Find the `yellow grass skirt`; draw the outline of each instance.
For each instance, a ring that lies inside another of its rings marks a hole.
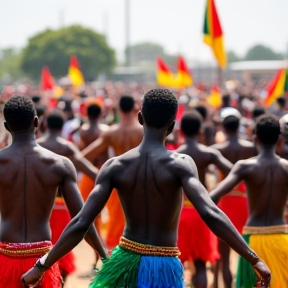
[[[266,264],[269,268],[272,274],[271,284],[270,288],[288,288],[288,229],[287,225],[282,226],[258,227],[244,227],[243,232],[243,237],[249,245]],[[257,279],[252,267],[246,260],[241,257],[240,256],[237,274],[236,285],[237,288],[250,288],[254,287]]]

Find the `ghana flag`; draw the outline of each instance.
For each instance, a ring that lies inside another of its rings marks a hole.
[[[288,70],[286,70],[283,68],[279,70],[276,76],[268,86],[267,89],[267,95],[264,103],[266,107],[270,106],[278,97],[282,96],[286,93],[288,92]]]
[[[203,34],[204,34],[203,38],[203,42],[209,46],[210,46],[218,63],[221,68],[225,68],[226,66],[226,55],[224,45],[224,39],[222,30],[221,26],[217,12],[214,0],[207,0],[206,8],[205,12],[204,29]]]

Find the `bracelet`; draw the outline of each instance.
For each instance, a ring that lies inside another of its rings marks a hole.
[[[39,272],[43,272],[43,273],[49,269],[50,268],[46,267],[41,263],[40,258],[35,262],[37,263],[33,266],[36,267],[41,271]]]
[[[253,257],[251,260],[253,260],[248,262],[250,262],[252,266],[256,265],[258,263],[259,259],[258,255],[253,251],[249,251],[249,255]],[[251,262],[254,262],[255,259],[256,261],[256,262],[252,264]]]

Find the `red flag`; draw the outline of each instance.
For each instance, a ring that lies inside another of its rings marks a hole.
[[[43,90],[53,90],[53,89],[55,85],[54,81],[51,75],[48,67],[46,66],[45,65],[42,69],[41,81],[41,85]]]

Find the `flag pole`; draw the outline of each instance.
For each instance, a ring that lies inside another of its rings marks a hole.
[[[218,86],[221,90],[223,87],[223,70],[218,64],[217,69],[217,78]]]

